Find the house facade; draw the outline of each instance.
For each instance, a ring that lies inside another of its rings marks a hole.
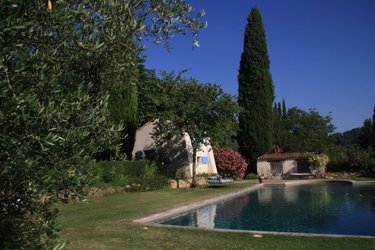
[[[152,137],[155,126],[153,122],[148,122],[136,131],[135,142],[132,153],[134,159],[138,159],[142,158],[159,161],[161,164],[164,172],[169,176],[178,176],[186,178],[192,178],[193,174],[193,148],[189,134],[185,133],[183,137],[179,140],[177,139],[173,139],[160,146],[156,145],[155,141]],[[208,145],[201,145],[200,149],[196,153],[196,166],[195,173],[198,174],[204,173],[211,174],[217,174],[217,170],[212,148],[210,144],[206,143]]]
[[[310,171],[307,162],[308,157],[308,153],[286,153],[279,152],[275,153],[267,153],[257,158],[257,175],[268,178],[281,178],[285,175],[301,173],[309,173]]]

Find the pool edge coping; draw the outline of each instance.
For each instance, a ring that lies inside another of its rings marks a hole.
[[[132,222],[137,223],[143,224],[152,223],[156,221],[162,220],[169,217],[176,215],[181,214],[190,210],[196,209],[214,203],[232,198],[249,192],[257,189],[263,186],[263,184],[255,184],[255,185],[235,191],[226,194],[211,198],[201,201],[194,202],[190,204],[186,205],[184,205],[174,208],[168,209],[164,211],[152,214],[145,217],[133,219]]]
[[[363,235],[338,234],[332,234],[310,233],[290,232],[268,231],[247,230],[235,229],[210,228],[198,227],[192,227],[173,225],[160,224],[154,223],[150,223],[152,224],[146,224],[146,226],[149,225],[154,227],[167,228],[175,228],[189,230],[199,230],[215,232],[241,233],[245,233],[255,235],[280,235],[284,236],[307,237],[322,237],[343,238],[352,238],[371,239],[375,239],[375,236]]]

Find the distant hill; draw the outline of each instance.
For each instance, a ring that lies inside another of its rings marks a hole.
[[[335,133],[330,136],[334,138],[335,138],[339,143],[345,146],[358,145],[359,145],[359,137],[361,129],[362,128],[355,128],[348,131],[346,131],[342,133]]]

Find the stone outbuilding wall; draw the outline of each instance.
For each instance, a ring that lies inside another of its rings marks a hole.
[[[282,153],[273,153],[265,154],[257,158],[257,175],[268,178],[271,177],[281,177],[293,173],[305,173],[309,172],[306,162],[308,157],[308,153]]]

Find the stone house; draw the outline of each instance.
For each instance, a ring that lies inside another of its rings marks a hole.
[[[287,153],[277,152],[275,153],[268,153],[264,154],[257,158],[257,175],[262,176],[268,178],[281,178],[285,175],[311,175],[307,161],[308,157],[308,153],[296,153],[298,152],[291,153]]]
[[[138,159],[142,158],[159,161],[162,166],[164,173],[165,174],[171,177],[179,176],[179,178],[192,178],[193,172],[193,148],[189,134],[186,133],[180,140],[174,139],[165,143],[161,146],[157,146],[152,136],[155,127],[153,122],[148,122],[136,131],[134,147],[132,152],[133,158]],[[209,174],[217,174],[217,170],[212,148],[210,144],[206,145],[201,145],[201,149],[196,152],[196,174],[206,173]]]

